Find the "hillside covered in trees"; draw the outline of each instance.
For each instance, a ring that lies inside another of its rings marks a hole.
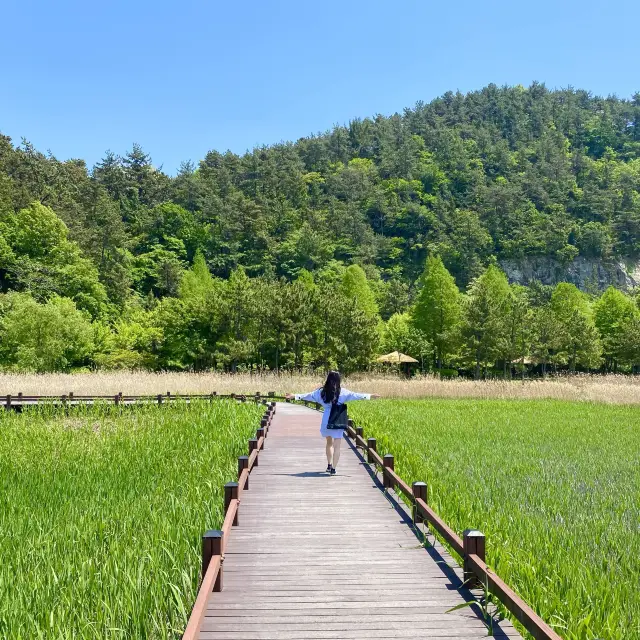
[[[484,370],[511,372],[511,362],[532,360],[542,367],[631,369],[640,363],[638,306],[633,291],[601,293],[598,279],[583,292],[566,283],[551,288],[535,281],[527,289],[509,283],[496,264],[544,257],[565,266],[581,258],[634,264],[640,260],[640,93],[628,100],[594,97],[582,90],[551,91],[536,83],[528,88],[491,86],[466,95],[452,93],[390,117],[356,120],[320,135],[256,149],[242,156],[211,151],[197,166],[186,162],[174,178],[162,172],[137,144],[122,157],[110,152],[91,169],[81,160],[62,161],[0,135],[0,368],[47,371],[87,367],[205,368],[339,366],[348,371],[368,367],[376,352],[398,348],[419,358],[425,368],[462,367],[479,375]]]

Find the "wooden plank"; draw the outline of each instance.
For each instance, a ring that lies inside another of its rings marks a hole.
[[[258,610],[251,607],[251,603],[245,603],[246,608],[208,608],[206,616],[214,618],[257,618],[262,619],[273,617],[279,618],[304,617],[308,616],[321,618],[332,617],[345,617],[353,619],[378,615],[391,619],[406,616],[447,616],[448,619],[452,618],[469,617],[473,620],[477,619],[477,613],[469,607],[450,613],[443,613],[439,607],[427,604],[404,607],[368,606],[370,605],[343,607],[309,607],[302,605],[289,608]]]
[[[343,612],[339,609],[335,609],[328,615],[315,615],[311,613],[299,616],[295,610],[283,615],[278,615],[282,612],[266,612],[262,614],[243,616],[246,620],[237,617],[229,623],[227,619],[231,616],[207,613],[203,627],[213,624],[234,624],[238,622],[249,625],[290,624],[300,624],[299,620],[306,624],[325,623],[332,618],[343,623],[359,619],[358,622],[366,617],[366,622],[386,622],[395,623],[402,622],[425,623],[434,623],[439,622],[459,624],[460,619],[469,618],[473,621],[482,624],[478,619],[475,613],[469,609],[464,609],[460,612],[442,613],[415,613],[411,614],[401,611],[394,614],[385,613],[379,614],[372,613],[356,614],[352,611]]]
[[[203,632],[211,631],[222,632],[270,632],[277,623],[277,632],[306,632],[320,629],[324,631],[376,631],[407,630],[408,625],[402,620],[385,618],[373,620],[369,617],[363,621],[346,618],[326,619],[319,624],[306,621],[294,622],[290,620],[286,622],[254,623],[243,621],[222,622],[205,618],[202,627]],[[421,622],[428,624],[429,633],[435,630],[453,632],[461,626],[460,621],[454,618],[442,619],[425,617]],[[477,629],[487,633],[487,626],[477,618],[465,624],[470,629]],[[414,632],[417,625],[413,623],[412,627]]]
[[[359,630],[347,630],[333,631],[313,630],[305,631],[303,636],[304,640],[345,640],[370,638],[374,635],[377,640],[404,638],[416,640],[423,640],[427,638],[447,639],[454,638],[458,640],[477,640],[481,638],[485,639],[488,635],[486,628],[474,630],[457,628],[445,629],[436,629],[427,631],[419,628],[406,628],[384,631],[373,634]],[[244,632],[240,631],[230,632],[202,631],[199,637],[203,640],[219,640],[223,638],[227,640],[300,640],[300,631],[273,630]],[[501,639],[509,637],[499,632],[494,633],[493,637]]]

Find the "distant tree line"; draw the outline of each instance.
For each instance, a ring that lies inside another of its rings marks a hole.
[[[242,156],[211,151],[197,166],[186,162],[174,178],[164,173],[137,144],[123,158],[110,152],[89,171],[82,159],[62,161],[0,135],[0,368],[44,371],[99,367],[140,367],[202,370],[208,368],[338,366],[348,371],[367,368],[378,352],[399,349],[417,357],[423,369],[464,369],[476,375],[512,375],[524,368],[630,370],[637,365],[637,303],[619,290],[581,292],[566,283],[552,289],[535,283],[526,289],[510,285],[497,266],[499,259],[546,255],[566,265],[579,255],[605,261],[613,257],[634,262],[640,258],[640,93],[628,100],[595,97],[577,90],[550,91],[537,83],[528,88],[490,86],[469,94],[452,93],[394,116],[369,118],[291,143],[256,148]]]
[[[0,364],[9,370],[60,371],[82,368],[207,370],[299,370],[303,368],[338,368],[347,373],[371,368],[379,352],[402,351],[420,360],[418,369],[453,377],[460,369],[475,377],[519,375],[533,369],[543,375],[551,371],[637,372],[640,361],[640,310],[635,299],[610,286],[600,297],[589,296],[567,282],[551,287],[536,283],[529,287],[510,285],[501,269],[492,264],[461,293],[440,257],[428,257],[413,303],[392,313],[385,322],[380,315],[380,299],[385,291],[382,281],[370,282],[360,265],[336,266],[315,274],[302,270],[294,281],[261,276],[250,279],[241,266],[226,279],[213,277],[200,254],[182,277],[176,295],[158,300],[149,308],[129,306],[116,320],[94,319],[69,298],[55,295],[40,304],[29,294],[13,292],[0,297]]]

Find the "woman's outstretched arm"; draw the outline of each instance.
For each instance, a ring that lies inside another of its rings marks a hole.
[[[344,403],[350,402],[358,400],[367,400],[380,398],[380,396],[376,394],[372,394],[362,393],[353,392],[347,389],[342,390],[341,398]],[[342,397],[343,393],[345,397]]]
[[[304,400],[314,402],[320,402],[320,389],[317,389],[311,392],[304,394],[286,394],[285,398],[292,400]]]

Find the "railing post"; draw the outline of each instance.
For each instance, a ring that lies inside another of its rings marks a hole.
[[[244,455],[245,456],[239,456],[238,461],[238,479],[242,475],[243,470],[248,468],[248,456]],[[249,477],[244,486],[244,490],[249,490]]]
[[[161,405],[163,400],[163,397],[160,393],[159,395],[158,393],[157,398],[158,405]]]
[[[468,529],[463,532],[463,549],[464,553],[463,564],[463,580],[470,586],[483,586],[471,569],[467,560],[467,556],[471,554],[477,555],[484,563],[485,559],[485,537],[483,533],[477,530],[472,529]]]
[[[263,438],[261,449],[264,449],[265,437],[265,429],[264,427],[260,427],[256,432],[256,440],[260,441],[258,439]]]
[[[239,486],[237,482],[230,482],[225,484],[224,489],[224,507],[225,515],[228,510],[230,504],[233,499],[238,499],[238,488]],[[240,510],[236,510],[236,513],[233,521],[232,526],[238,526],[239,521],[238,512]]]
[[[72,401],[73,401],[74,395],[72,391],[70,392],[69,393],[69,400]]]
[[[222,551],[223,533],[219,530],[209,530],[203,535],[202,542],[202,577],[204,577],[212,557],[216,555],[222,556]],[[214,593],[222,591],[223,585],[223,564],[221,563],[217,578],[213,588]]]
[[[7,394],[6,397],[6,408],[7,410],[11,409],[12,402],[12,398],[11,394]]]
[[[387,469],[394,470],[394,456],[390,454],[386,454],[383,459],[383,466]],[[383,471],[383,486],[386,488],[394,488],[395,484],[393,480]]]
[[[358,447],[358,443],[357,438],[359,435],[362,439],[363,437],[363,427],[355,427],[355,433],[356,437],[354,439],[356,450]]]
[[[258,440],[254,438],[249,440],[249,455],[253,454],[252,453],[257,447]],[[260,456],[256,456],[254,466],[258,466],[258,457]]]
[[[412,489],[413,495],[416,499],[420,499],[427,503],[428,503],[427,483],[421,482],[414,482],[412,485]],[[416,505],[414,505],[414,521],[416,524],[420,524],[424,522],[424,518],[421,516],[419,511]]]
[[[367,463],[374,463],[373,452],[377,452],[377,442],[376,438],[368,438],[367,443],[368,447],[367,458]]]
[[[118,394],[117,393],[114,397],[114,403],[115,405],[119,405],[120,399],[120,395]]]

